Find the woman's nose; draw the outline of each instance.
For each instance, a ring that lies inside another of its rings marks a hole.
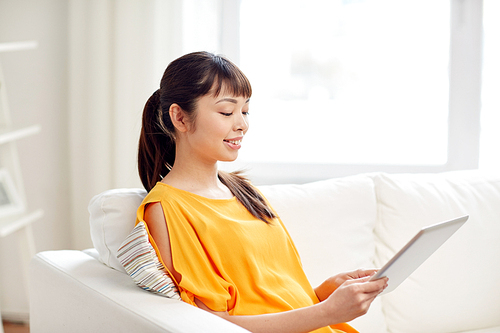
[[[245,132],[247,131],[249,126],[247,117],[245,114],[241,113],[239,113],[235,120],[235,130],[237,131],[241,131]]]

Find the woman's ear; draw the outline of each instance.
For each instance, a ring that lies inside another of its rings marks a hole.
[[[171,105],[169,109],[169,113],[172,123],[176,129],[180,132],[187,132],[189,128],[188,127],[188,119],[185,113],[179,105],[175,103]]]

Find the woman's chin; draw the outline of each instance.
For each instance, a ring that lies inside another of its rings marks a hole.
[[[230,157],[226,157],[222,159],[218,160],[221,162],[231,162],[235,161],[238,157],[237,153],[235,156]]]

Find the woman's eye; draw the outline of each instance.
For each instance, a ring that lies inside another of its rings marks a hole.
[[[243,114],[248,116],[249,114],[250,116],[250,112],[248,111],[244,111]]]
[[[232,115],[232,113],[227,113],[221,112],[221,114],[227,117]]]

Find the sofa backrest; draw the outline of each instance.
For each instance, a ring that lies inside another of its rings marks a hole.
[[[377,198],[378,218],[375,230],[376,242],[376,263],[379,267],[387,262],[421,227],[467,214],[471,217],[450,239],[393,292],[383,296],[383,307],[388,327],[394,332],[459,332],[488,327],[500,326],[500,279],[496,273],[500,265],[500,176],[484,174],[478,171],[458,171],[435,174],[373,174]]]
[[[348,177],[337,178],[300,185],[272,185],[259,187],[283,221],[295,244],[301,257],[304,269],[314,288],[327,278],[339,273],[360,268],[375,268],[373,261],[375,254],[375,240],[373,232],[377,219],[377,211],[375,191],[373,181],[369,175],[357,175]],[[387,332],[380,297],[372,303],[367,314],[354,320],[350,324],[361,332],[381,333]]]
[[[353,270],[362,267],[373,267],[372,259],[375,253],[375,243],[373,233],[377,217],[375,191],[373,181],[366,175],[354,176],[327,180],[301,185],[279,185],[261,186],[260,189],[283,221],[295,244],[302,259],[304,268],[313,286],[318,285],[323,282],[326,278],[343,271]]]
[[[361,267],[382,267],[421,227],[467,214],[470,220],[402,284],[394,291],[377,299],[366,316],[356,319],[354,325],[358,330],[376,333],[386,331],[385,324],[393,332],[444,332],[461,331],[500,326],[500,285],[496,271],[500,264],[500,176],[483,174],[477,171],[459,171],[436,174],[393,174],[375,173],[332,179],[301,185],[272,185],[259,187],[282,219],[297,247],[306,273],[314,286],[336,273]],[[89,206],[92,239],[102,262],[111,267],[124,272],[116,257],[116,250],[135,225],[136,211],[146,193],[140,189],[119,189],[105,192],[94,197]]]

